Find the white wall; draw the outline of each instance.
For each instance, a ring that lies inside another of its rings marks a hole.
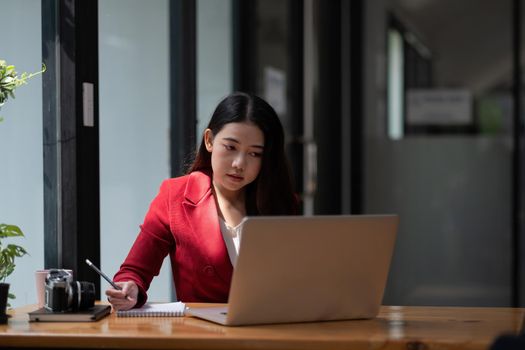
[[[0,109],[0,115],[5,119],[0,124],[0,223],[19,225],[27,238],[13,239],[8,242],[24,246],[30,255],[16,260],[16,269],[6,282],[11,284],[10,291],[16,295],[16,299],[10,303],[13,307],[36,303],[34,271],[44,267],[43,234],[43,163],[42,130],[42,89],[41,76],[37,76],[16,91],[16,99],[10,100]],[[0,31],[1,35],[0,58],[16,66],[18,73],[26,71],[31,72],[40,70],[42,62],[41,27],[41,0],[2,0],[0,7]]]
[[[170,176],[169,157],[169,44],[168,0],[151,1],[133,0],[99,0],[99,39],[100,123],[101,237],[101,268],[112,276],[125,258],[135,239],[150,203],[157,193],[162,180]],[[154,279],[148,293],[151,301],[171,301],[172,276],[168,258],[166,259],[159,277]],[[102,290],[107,289],[107,282],[101,279]]]

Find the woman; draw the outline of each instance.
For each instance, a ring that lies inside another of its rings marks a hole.
[[[110,288],[105,292],[114,309],[123,310],[142,306],[147,300],[146,292],[153,277],[158,274],[165,256],[169,253],[178,299],[185,302],[227,302],[231,278],[237,255],[243,223],[246,216],[296,214],[297,202],[292,190],[291,177],[284,150],[284,134],[282,126],[273,108],[258,96],[237,92],[226,97],[217,107],[209,123],[194,161],[186,175],[164,181],[157,196],[152,202],[138,236],[126,259],[113,279],[122,290]]]

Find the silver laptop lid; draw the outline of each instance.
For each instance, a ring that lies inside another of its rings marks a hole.
[[[297,322],[365,318],[371,318],[377,315],[382,299],[394,246],[398,223],[397,215],[364,215],[354,216],[314,216],[250,217],[244,224],[238,259],[229,295],[227,323],[233,325]]]

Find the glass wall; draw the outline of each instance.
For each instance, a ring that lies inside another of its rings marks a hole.
[[[232,91],[233,87],[232,56],[232,5],[231,0],[197,0],[197,124],[197,145],[201,140],[203,131],[207,125],[215,108],[222,98]]]
[[[157,193],[162,180],[170,176],[169,144],[169,5],[168,1],[145,2],[138,0],[100,0],[99,5],[100,70],[100,138],[101,214],[101,263],[104,270],[115,272],[126,256],[134,240],[151,201]],[[198,0],[197,5],[197,99],[198,143],[216,105],[232,88],[232,69],[231,0]],[[149,294],[152,300],[171,300],[171,271],[167,258],[160,276],[154,279]]]
[[[248,38],[244,44],[246,50],[252,50],[241,55],[247,67],[245,74],[247,74],[247,88],[267,101],[275,110],[283,126],[285,135],[285,147],[292,171],[295,192],[302,196],[301,204],[307,208],[311,208],[313,185],[305,196],[303,189],[303,150],[306,142],[310,151],[316,147],[310,141],[310,135],[303,135],[303,120],[307,111],[303,112],[303,60],[305,56],[303,49],[303,32],[304,10],[302,1],[286,0],[258,0],[249,2],[245,9],[246,13],[241,14],[250,18]],[[314,177],[307,176],[307,181],[311,184],[315,182]],[[312,151],[307,159],[313,160]],[[307,213],[312,211],[306,208]]]
[[[110,274],[115,273],[125,258],[136,237],[149,205],[158,192],[162,180],[170,176],[169,153],[169,11],[167,0],[150,1],[134,0],[99,0],[99,23],[100,137],[101,261],[102,269]],[[167,258],[159,275],[153,281],[148,294],[152,301],[171,301],[172,276]],[[108,286],[102,279],[102,291]]]
[[[386,304],[427,305],[509,306],[511,302],[512,205],[512,34],[511,1],[494,1],[480,0],[467,2],[447,1],[410,2],[401,0],[386,0],[367,5],[367,78],[365,165],[365,211],[369,213],[396,213],[400,215],[400,228],[385,300]]]
[[[288,89],[291,74],[289,64],[291,40],[296,39],[291,37],[290,30],[290,1],[273,0],[255,1],[256,24],[254,25],[255,29],[255,51],[257,55],[255,65],[255,93],[264,98],[275,110],[279,116],[284,128],[287,133],[291,131],[293,127],[293,123],[290,116],[290,105]]]
[[[13,239],[8,242],[18,244],[26,248],[30,255],[17,259],[15,272],[5,281],[11,284],[10,292],[16,294],[16,299],[10,303],[14,307],[36,303],[36,295],[34,285],[34,271],[44,267],[43,219],[43,158],[42,135],[42,85],[41,76],[36,76],[16,90],[16,98],[8,100],[0,111],[0,115],[4,120],[0,124],[0,223],[19,225],[27,238]],[[0,33],[2,33],[0,59],[15,66],[18,73],[37,71],[41,69],[42,61],[41,0],[2,0],[0,14]]]

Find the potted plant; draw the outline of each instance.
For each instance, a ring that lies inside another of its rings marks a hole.
[[[7,301],[10,298],[15,298],[14,294],[9,293],[9,285],[5,279],[14,271],[15,265],[15,258],[21,257],[27,254],[26,250],[21,246],[14,244],[8,244],[7,239],[19,237],[23,237],[24,235],[19,227],[15,225],[11,225],[0,223],[0,323],[7,323],[6,309],[9,305]],[[28,79],[45,71],[44,64],[41,71],[29,74],[25,72],[18,76],[14,65],[8,65],[5,60],[0,60],[0,108],[4,105],[9,98],[13,99],[16,88],[27,83]],[[0,122],[3,120],[0,116]]]
[[[8,237],[23,237],[24,235],[18,226],[4,224],[0,224],[0,323],[6,323],[7,321],[6,309],[9,304],[7,303],[8,298],[16,298],[13,294],[9,293],[9,285],[6,281],[6,278],[15,270],[15,258],[23,256],[27,254],[26,250],[22,247],[18,245],[5,242]]]

